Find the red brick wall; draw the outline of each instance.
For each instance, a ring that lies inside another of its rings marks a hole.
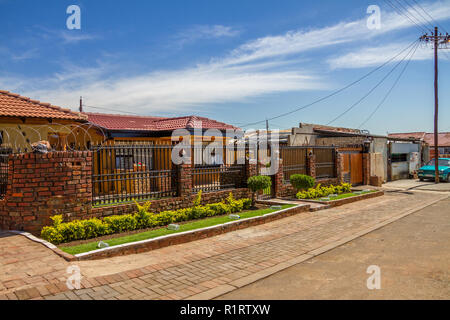
[[[275,195],[277,198],[294,197],[298,191],[289,183],[284,183],[283,178],[283,163],[281,159],[279,161],[279,170],[275,177],[274,181]],[[307,173],[311,176],[315,176],[315,155],[309,155],[307,162]],[[339,178],[326,178],[322,179],[316,179],[316,183],[319,184],[319,183],[325,186],[330,184],[336,185],[340,184],[342,180],[340,182]],[[336,157],[336,165],[338,166],[341,162],[340,157]]]
[[[0,201],[0,229],[23,230],[39,235],[43,226],[51,225],[50,217],[61,213],[66,220],[83,219],[94,217],[103,217],[108,215],[134,213],[137,207],[133,204],[98,207],[92,208],[92,156],[90,152],[54,152],[46,154],[22,154],[10,156],[9,163],[8,188],[4,199]],[[179,196],[152,201],[151,210],[157,212],[182,208],[191,206],[195,196],[192,192],[192,179],[189,165],[178,166],[179,184]],[[219,202],[227,198],[231,190],[235,199],[250,198],[251,194],[247,188],[229,190],[202,194],[202,204]]]
[[[74,218],[82,218],[86,213],[86,207],[90,206],[92,197],[91,190],[91,170],[92,158],[89,152],[55,152],[46,154],[20,154],[10,156],[9,161],[8,188],[4,199],[0,203],[0,218],[1,228],[23,230],[38,234],[43,226],[50,224],[50,216],[58,214],[64,214]]]

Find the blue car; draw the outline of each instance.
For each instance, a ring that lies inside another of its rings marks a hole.
[[[421,182],[422,181],[426,179],[435,179],[435,161],[434,159],[430,161],[429,160],[428,164],[422,167],[418,170],[418,176]],[[439,172],[439,176],[440,180],[450,182],[450,158],[439,158],[439,162],[438,166]]]

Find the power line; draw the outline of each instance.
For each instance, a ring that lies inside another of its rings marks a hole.
[[[443,27],[428,13],[416,0],[412,0],[433,22],[434,23],[439,27],[445,31],[446,32],[448,31]]]
[[[415,8],[417,7],[412,5],[406,0],[404,0],[405,4],[409,7],[413,9],[425,22],[425,24],[430,24],[431,28],[430,30],[427,26],[428,31],[429,30],[432,31],[433,26],[434,25]]]
[[[358,79],[347,85],[337,90],[330,94],[316,100],[310,103],[292,110],[267,119],[269,121],[277,119],[294,113],[303,110],[312,106],[318,103],[328,99],[342,92],[360,82],[382,68],[388,64],[414,45],[419,40],[415,40],[397,54],[391,58],[381,65],[377,67]],[[240,126],[245,127],[254,125],[265,122],[266,119],[263,120],[246,124]]]
[[[427,30],[411,18],[408,13],[404,12],[396,6],[389,0],[385,0],[386,3],[395,10],[398,14],[403,16],[407,18],[407,19],[418,27],[421,32],[427,32]]]
[[[414,51],[407,62],[399,75],[387,93],[382,100],[375,109],[364,122],[359,125],[358,129],[359,129],[367,123],[374,115],[384,103],[392,92],[395,87],[406,70],[413,57],[417,50],[419,46],[417,45]]]
[[[366,98],[377,88],[385,81],[406,58],[410,54],[413,49],[412,47],[411,49],[406,56],[397,63],[380,81],[367,93],[360,99],[332,120],[325,125],[329,125],[339,119],[350,111],[355,107],[358,105]],[[416,48],[418,45],[417,43]]]
[[[142,116],[142,115],[135,113],[134,113],[127,111],[120,110],[108,108],[102,107],[91,106],[85,105],[83,103],[83,107],[91,108],[96,109],[104,110],[108,111],[119,112],[129,114],[135,115]]]

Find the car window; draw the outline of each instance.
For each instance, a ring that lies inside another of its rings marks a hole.
[[[450,160],[439,160],[439,166],[450,166]],[[430,161],[429,160],[428,166],[433,166],[435,165],[435,161],[434,159]]]

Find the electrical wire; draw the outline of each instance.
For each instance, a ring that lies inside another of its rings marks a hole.
[[[406,6],[411,8],[412,9],[425,21],[425,25],[428,24],[431,26],[431,29],[430,29],[427,27],[428,30],[432,31],[434,27],[432,23],[418,11],[419,10],[415,8],[417,7],[412,5],[406,0],[402,0],[405,2]]]
[[[83,107],[85,107],[90,108],[103,110],[108,111],[119,112],[129,114],[140,116],[142,116],[142,115],[135,113],[134,113],[127,111],[120,110],[107,108],[102,107],[98,107],[94,106],[83,105]]]
[[[415,44],[417,45],[411,49],[404,58],[400,60],[383,78],[368,92],[360,99],[332,120],[325,125],[329,125],[339,119],[350,111],[355,107],[358,105],[365,99],[389,77],[396,69],[409,55],[413,49],[418,47],[419,44]]]
[[[406,63],[401,72],[387,93],[381,101],[374,110],[368,117],[368,118],[359,125],[358,129],[359,129],[365,125],[374,115],[384,103],[390,95],[398,83],[408,66],[416,52],[419,46],[416,46],[415,50],[414,51],[407,62]]]
[[[438,27],[439,27],[444,31],[448,33],[448,31],[434,19],[431,15],[432,14],[430,14],[415,0],[411,0],[430,18]]]
[[[239,126],[242,127],[246,127],[255,125],[260,123],[264,123],[267,120],[271,121],[297,112],[308,108],[318,103],[326,100],[342,92],[360,82],[372,74],[381,69],[399,56],[404,52],[410,48],[420,40],[415,40],[397,54],[385,62],[381,65],[375,68],[363,76],[349,84],[325,96],[303,106],[297,108],[293,110],[280,114],[276,116],[259,121],[254,122]]]
[[[407,18],[407,19],[418,27],[421,32],[423,32],[427,33],[429,31],[423,27],[411,18],[408,14],[409,13],[404,12],[396,6],[389,0],[383,0],[391,7],[400,15]]]

